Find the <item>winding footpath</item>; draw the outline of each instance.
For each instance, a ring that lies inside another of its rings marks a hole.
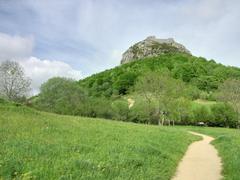
[[[204,139],[195,142],[190,145],[187,151],[179,165],[175,176],[172,180],[218,180],[222,179],[221,173],[222,169],[221,159],[220,158],[217,151],[214,147],[214,146],[209,143],[215,139],[211,137],[206,135],[205,135],[193,132],[189,132],[194,135],[200,136]]]

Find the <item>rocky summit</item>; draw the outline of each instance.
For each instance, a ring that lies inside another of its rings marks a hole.
[[[137,43],[132,46],[126,51],[123,53],[121,63],[122,64],[128,63],[133,61],[141,59],[145,57],[150,57],[157,56],[162,54],[171,53],[175,53],[180,52],[190,54],[192,53],[181,44],[176,42],[173,38],[163,39],[159,39],[154,36],[149,36],[144,40]]]

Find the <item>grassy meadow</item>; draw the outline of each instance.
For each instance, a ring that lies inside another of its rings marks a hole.
[[[64,116],[42,112],[21,106],[6,105],[0,104],[0,179],[161,179],[166,180],[171,178],[174,174],[178,163],[184,154],[189,144],[198,138],[187,133],[184,129],[142,125],[138,124],[128,123],[98,119],[68,116]]]

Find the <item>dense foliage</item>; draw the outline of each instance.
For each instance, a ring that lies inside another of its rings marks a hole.
[[[219,95],[228,78],[240,79],[240,69],[232,67],[227,67],[217,63],[185,54],[167,54],[134,62],[117,67],[92,76],[78,82],[62,78],[54,78],[42,85],[40,95],[34,99],[33,105],[39,109],[62,114],[77,115],[91,117],[95,117],[140,123],[155,124],[172,124],[197,125],[200,121],[209,126],[236,127],[239,125],[238,117],[239,111],[228,101],[218,100]],[[214,100],[212,104],[200,104],[196,102],[197,99]],[[129,107],[129,99],[135,102],[133,106]],[[236,82],[233,87],[238,86]]]
[[[76,82],[70,79],[69,79],[57,77],[55,78],[49,79],[48,81],[43,84],[42,85],[40,89],[41,91],[40,95],[36,98],[34,99],[35,103],[35,107],[36,107],[43,110],[57,113],[62,114],[68,114],[75,115],[81,107],[85,99],[84,91],[76,84]]]
[[[232,105],[236,111],[240,113],[240,80],[238,79],[227,79],[219,88],[219,90],[217,94],[216,93],[216,98],[219,100],[226,102]]]
[[[79,81],[80,86],[84,87],[89,91],[89,95],[97,97],[102,96],[108,97],[112,96],[128,94],[130,89],[131,89],[137,80],[138,77],[150,71],[161,71],[164,69],[169,71],[172,77],[183,80],[185,82],[196,87],[201,90],[208,92],[211,92],[217,89],[220,84],[225,80],[231,78],[240,79],[240,69],[233,67],[227,67],[221,64],[216,63],[214,60],[207,61],[207,60],[201,57],[197,57],[181,53],[177,54],[174,54],[167,54],[156,57],[152,57],[122,65],[117,67],[91,76],[85,79]]]
[[[138,94],[131,96],[134,100],[134,105],[130,108],[126,98],[111,99],[103,98],[94,98],[85,96],[82,101],[78,100],[79,101],[72,100],[68,101],[65,99],[63,103],[58,104],[58,100],[62,97],[55,93],[56,96],[52,96],[52,94],[46,95],[42,93],[35,101],[34,106],[44,111],[55,112],[62,114],[77,115],[90,117],[94,117],[118,120],[129,122],[152,124],[159,124],[160,121],[162,125],[168,124],[197,125],[199,121],[204,123],[209,126],[232,127],[237,127],[237,122],[238,118],[237,114],[231,106],[224,103],[204,104],[200,104],[182,96],[175,99],[171,97],[164,97],[164,103],[160,102],[155,99],[153,99],[149,102],[142,96]],[[57,105],[51,106],[51,102],[56,102]],[[69,98],[67,95],[63,98]],[[46,96],[48,101],[45,100]],[[55,101],[51,100],[55,98]],[[159,112],[165,112],[163,114]]]

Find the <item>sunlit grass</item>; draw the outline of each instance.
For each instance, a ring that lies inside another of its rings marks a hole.
[[[112,121],[79,117],[63,116],[36,111],[28,108],[9,105],[0,105],[0,179],[22,179],[26,178],[47,179],[163,179],[165,180],[170,179],[175,172],[177,164],[184,154],[189,144],[198,138],[178,128],[174,128],[162,127]]]

